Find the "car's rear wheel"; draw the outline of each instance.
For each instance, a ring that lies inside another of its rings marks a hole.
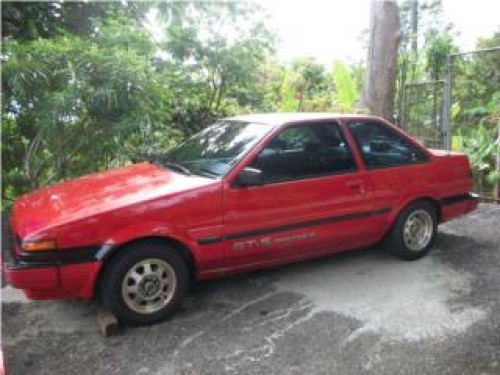
[[[437,230],[437,218],[435,209],[432,204],[426,201],[418,201],[409,205],[400,213],[392,230],[386,239],[384,246],[393,254],[398,257],[405,260],[416,260],[426,255],[431,249],[435,242]]]
[[[174,249],[168,247],[160,241],[149,240],[137,243],[125,249],[120,249],[122,253],[112,258],[106,268],[100,285],[102,301],[118,319],[122,323],[133,325],[144,325],[157,323],[167,318],[180,303],[188,290],[189,282],[189,276],[188,269],[184,260]]]

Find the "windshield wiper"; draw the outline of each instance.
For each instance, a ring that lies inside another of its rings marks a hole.
[[[168,168],[182,173],[187,175],[191,175],[192,174],[190,170],[187,168],[176,162],[172,160],[167,160],[169,161],[162,161],[161,164],[162,165]]]
[[[205,175],[208,175],[208,177],[215,177],[217,178],[221,176],[217,173],[209,169],[205,168],[201,168],[200,171],[202,173]]]

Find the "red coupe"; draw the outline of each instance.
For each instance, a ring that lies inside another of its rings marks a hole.
[[[302,113],[251,115],[222,119],[154,160],[79,178],[44,188],[21,197],[16,202],[11,215],[11,224],[14,246],[4,267],[8,281],[33,299],[77,298],[88,299],[97,296],[124,323],[138,325],[161,321],[179,305],[191,282],[325,255],[381,243],[391,252],[402,259],[413,260],[424,256],[434,245],[438,224],[477,208],[477,199],[469,192],[472,186],[472,173],[466,156],[456,152],[428,150],[394,126],[379,118],[371,116]]]

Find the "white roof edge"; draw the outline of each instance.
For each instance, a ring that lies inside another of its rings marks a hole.
[[[364,118],[378,118],[372,115],[358,114],[333,113],[323,112],[299,112],[297,113],[261,113],[242,115],[224,118],[226,120],[240,121],[262,123],[274,125],[279,125],[290,122],[313,120],[347,118],[357,118],[355,117]]]

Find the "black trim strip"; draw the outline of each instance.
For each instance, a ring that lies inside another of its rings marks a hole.
[[[374,216],[378,216],[383,215],[388,213],[393,209],[390,207],[383,207],[385,208],[381,208],[374,211],[373,214]]]
[[[463,194],[457,195],[449,197],[443,198],[441,200],[442,205],[450,205],[464,201],[470,200],[474,200],[478,199],[471,194],[469,193],[465,193]]]
[[[303,228],[305,227],[316,226],[332,223],[343,221],[351,220],[371,216],[372,212],[361,212],[357,213],[353,213],[340,216],[329,217],[307,221],[291,224],[268,228],[258,229],[256,230],[229,234],[224,238],[227,240],[239,239],[247,237],[251,237],[285,231]]]
[[[58,266],[53,262],[45,262],[41,261],[35,262],[13,261],[15,262],[5,263],[6,268],[11,269],[25,269],[44,268],[52,268]]]
[[[228,234],[223,237],[210,237],[198,239],[198,244],[202,245],[206,245],[228,240],[232,240],[269,234],[279,232],[303,228],[305,227],[316,226],[351,220],[363,218],[371,216],[380,216],[388,213],[393,209],[390,207],[385,207],[372,211],[353,213],[338,216],[324,217],[326,218],[312,220],[290,224],[267,228],[258,229],[249,231]]]
[[[87,247],[64,249],[57,250],[56,257],[59,265],[71,264],[80,263],[86,263],[95,261],[97,252],[100,250],[100,246],[93,246]]]
[[[197,241],[199,245],[207,245],[217,243],[223,241],[223,238],[218,236],[212,236],[214,237],[209,237],[198,239]]]
[[[89,246],[91,247],[68,248],[64,249],[32,252],[27,252],[23,251],[19,254],[14,253],[11,249],[11,264],[12,268],[22,269],[31,268],[52,267],[82,263],[88,263],[96,261],[96,254],[100,248],[99,246]]]

